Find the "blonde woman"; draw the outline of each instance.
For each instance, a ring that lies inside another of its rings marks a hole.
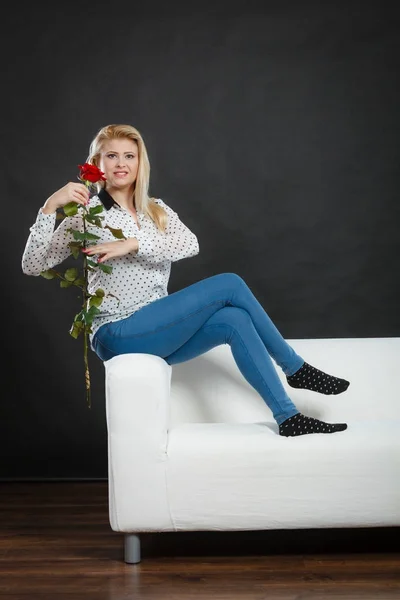
[[[340,394],[348,388],[350,382],[327,374],[307,363],[285,340],[243,279],[238,274],[226,272],[209,277],[169,295],[167,289],[172,263],[199,254],[199,243],[195,234],[180,219],[177,213],[161,199],[149,197],[150,165],[144,141],[138,130],[131,125],[113,124],[101,128],[91,142],[87,162],[96,166],[104,172],[106,181],[97,182],[97,192],[90,197],[85,184],[71,181],[52,194],[40,209],[33,225],[22,257],[22,269],[25,274],[35,275],[64,261],[71,254],[67,244],[73,239],[67,228],[79,228],[81,219],[77,217],[66,217],[56,229],[56,211],[70,202],[91,206],[102,205],[104,219],[101,239],[86,250],[86,254],[100,263],[106,263],[113,267],[111,275],[98,268],[88,273],[89,292],[93,294],[98,287],[106,292],[100,313],[95,316],[90,337],[92,350],[104,361],[123,353],[147,353],[160,356],[171,365],[189,360],[221,344],[229,344],[236,364],[247,381],[257,390],[271,410],[282,436],[340,432],[348,428],[346,423],[331,424],[303,415],[288,396],[277,374],[271,357],[283,371],[290,387],[306,389],[324,394]],[[116,240],[104,225],[123,230],[126,240]]]

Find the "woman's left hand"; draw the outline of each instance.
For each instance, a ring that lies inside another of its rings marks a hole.
[[[136,238],[128,238],[128,239],[102,243],[90,247],[82,250],[86,255],[91,256],[95,254],[99,255],[98,263],[101,263],[109,259],[123,256],[131,252],[136,252],[138,248],[138,242]]]

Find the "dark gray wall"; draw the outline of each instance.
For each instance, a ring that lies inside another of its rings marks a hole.
[[[39,5],[12,8],[3,32],[2,114],[3,250],[3,394],[0,426],[1,478],[107,477],[107,446],[102,362],[91,352],[93,407],[90,412],[85,405],[81,340],[73,340],[67,333],[80,301],[71,290],[61,290],[56,283],[22,275],[20,261],[30,227],[47,196],[77,176],[77,165],[86,159],[89,142],[102,125],[127,122],[142,131],[152,166],[150,193],[168,202],[200,239],[200,255],[173,265],[169,293],[216,273],[232,271],[242,275],[286,338],[379,337],[400,336],[398,265],[399,249],[399,66],[398,21],[385,3],[240,2],[184,4],[99,3],[86,16],[79,7],[67,3],[59,14]]]

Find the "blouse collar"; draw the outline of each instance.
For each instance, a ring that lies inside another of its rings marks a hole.
[[[109,210],[114,206],[121,208],[120,206],[113,198],[108,192],[105,188],[101,188],[100,192],[97,193],[97,197],[99,198],[106,210]],[[137,214],[143,216],[143,213],[136,210]]]

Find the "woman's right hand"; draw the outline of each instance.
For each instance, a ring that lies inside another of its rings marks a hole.
[[[71,201],[81,205],[85,206],[89,200],[89,192],[86,185],[76,182],[68,182],[67,184],[52,194],[46,201],[41,210],[45,214],[55,213],[57,209],[63,207]]]

